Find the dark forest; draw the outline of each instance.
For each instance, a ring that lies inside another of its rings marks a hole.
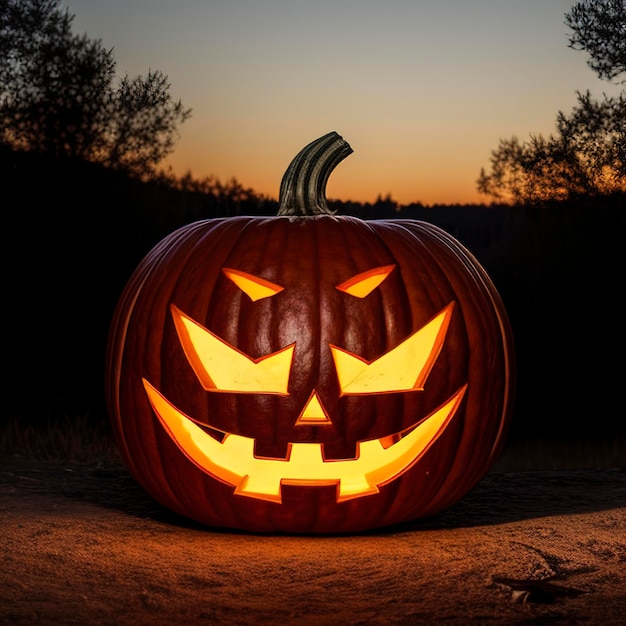
[[[120,292],[138,262],[163,236],[191,221],[237,215],[276,215],[277,201],[242,190],[240,185],[200,190],[184,189],[164,179],[142,182],[119,171],[78,160],[49,158],[5,149],[0,166],[5,226],[5,274],[8,287],[6,395],[4,418],[35,424],[87,415],[97,423],[106,422],[102,385],[106,339],[111,316]],[[518,365],[517,401],[510,437],[517,440],[545,439],[609,441],[626,436],[626,425],[620,392],[623,375],[620,356],[626,345],[620,312],[626,259],[622,239],[626,224],[625,197],[619,194],[596,199],[523,205],[424,206],[416,204],[400,207],[386,198],[370,205],[328,200],[337,215],[353,215],[366,220],[404,218],[428,221],[443,228],[467,247],[487,270],[504,300],[515,336]]]

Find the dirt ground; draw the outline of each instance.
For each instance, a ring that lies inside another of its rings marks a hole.
[[[626,469],[490,473],[471,493],[437,518],[365,534],[325,537],[263,536],[203,528],[163,510],[138,487],[122,466],[69,465],[0,460],[0,625],[76,625],[297,624],[312,625],[475,624],[520,625],[557,624],[626,625]]]

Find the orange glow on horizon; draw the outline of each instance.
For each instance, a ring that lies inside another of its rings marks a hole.
[[[189,173],[197,180],[211,177],[225,184],[232,179],[259,195],[278,200],[280,182],[287,166],[303,146],[331,131],[339,132],[355,151],[328,179],[327,199],[368,203],[389,197],[401,205],[420,203],[424,205],[489,204],[493,198],[477,193],[476,184],[482,168],[490,169],[490,156],[501,140],[515,136],[524,141],[533,135],[554,133],[558,111],[568,113],[576,104],[578,91],[618,96],[622,86],[599,79],[586,63],[585,55],[568,47],[564,16],[568,3],[516,1],[459,3],[451,13],[445,3],[368,3],[355,11],[356,4],[318,1],[314,3],[246,2],[244,11],[237,3],[188,2],[184,11],[172,3],[161,3],[157,10],[147,11],[142,3],[72,0],[69,5],[76,31],[101,40],[105,49],[114,49],[118,75],[145,75],[150,67],[163,71],[171,85],[171,96],[193,112],[178,129],[173,152],[163,164],[179,177]]]
[[[435,155],[430,159],[409,152],[405,155],[374,154],[374,147],[360,146],[349,135],[337,130],[356,151],[333,171],[327,183],[326,195],[329,200],[351,201],[364,204],[389,197],[401,206],[416,203],[426,205],[479,204],[491,202],[490,198],[477,192],[476,183],[481,167],[488,164],[479,159],[451,159],[445,154]],[[281,140],[263,155],[263,146],[255,145],[255,149],[244,155],[249,144],[241,143],[241,154],[235,154],[233,147],[222,152],[215,148],[206,150],[196,146],[183,152],[175,151],[165,163],[178,177],[190,173],[196,180],[210,177],[225,183],[234,178],[245,188],[252,189],[256,194],[278,200],[280,183],[287,166],[301,147],[296,140]],[[314,131],[302,139],[304,144],[316,138]],[[333,129],[323,129],[320,135]],[[365,150],[372,150],[372,154],[364,154]],[[393,146],[387,146],[390,153]]]

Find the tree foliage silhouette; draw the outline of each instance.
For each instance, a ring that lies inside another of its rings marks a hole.
[[[159,71],[150,70],[146,76],[116,80],[113,51],[104,49],[100,41],[71,33],[74,15],[60,9],[58,0],[0,0],[0,56],[4,60],[0,67],[0,142],[15,149],[32,151],[57,157],[75,157],[125,171],[144,178],[154,174],[157,165],[172,151],[177,134],[177,127],[191,115],[191,109],[185,109],[180,101],[174,101],[169,93],[168,79]]]
[[[587,63],[599,77],[606,80],[612,80],[622,73],[626,72],[626,5],[623,0],[606,0],[602,2],[595,0],[587,0],[576,3],[565,17],[565,22],[572,32],[569,39],[569,45],[572,49],[585,51],[591,56]]]
[[[500,141],[498,148],[491,153],[491,170],[488,174],[483,167],[477,182],[478,191],[496,199],[525,204],[551,200],[565,200],[579,197],[626,193],[626,92],[612,98],[605,94],[601,101],[594,100],[588,89],[585,93],[577,92],[578,103],[568,115],[559,110],[556,121],[557,134],[546,137],[532,134],[528,142],[521,142],[516,137]],[[590,53],[589,65],[601,79],[612,80],[626,72],[626,11],[623,0],[586,0],[575,5],[565,17],[565,22],[572,30],[568,47]]]

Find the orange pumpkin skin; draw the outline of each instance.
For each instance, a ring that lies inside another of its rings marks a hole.
[[[143,260],[130,279],[118,303],[110,331],[106,391],[112,426],[120,452],[131,474],[154,499],[175,512],[207,525],[259,532],[336,533],[361,531],[436,515],[464,496],[487,472],[501,449],[511,416],[514,381],[513,340],[504,307],[490,279],[474,257],[457,240],[433,225],[411,220],[365,221],[345,216],[320,215],[300,217],[243,217],[205,220],[184,226],[164,239]],[[356,457],[357,442],[394,435],[422,421],[462,388],[465,392],[455,413],[430,446],[399,475],[377,487],[377,492],[337,502],[338,484],[287,481],[282,485],[280,502],[234,493],[234,486],[201,468],[176,442],[157,417],[144,388],[144,379],[187,417],[216,431],[253,438],[256,457],[285,459],[293,443],[323,443],[324,462]],[[288,394],[208,390],[199,382],[174,325],[172,305],[250,359],[260,359],[295,343],[288,381]],[[453,302],[445,339],[421,390],[343,395],[330,346],[337,346],[369,362],[387,354]],[[232,268],[283,287],[274,296],[253,301],[223,272],[224,268]],[[365,297],[355,297],[336,288],[352,277],[385,265],[394,267],[384,281]],[[329,419],[320,424],[297,420],[314,389]]]

